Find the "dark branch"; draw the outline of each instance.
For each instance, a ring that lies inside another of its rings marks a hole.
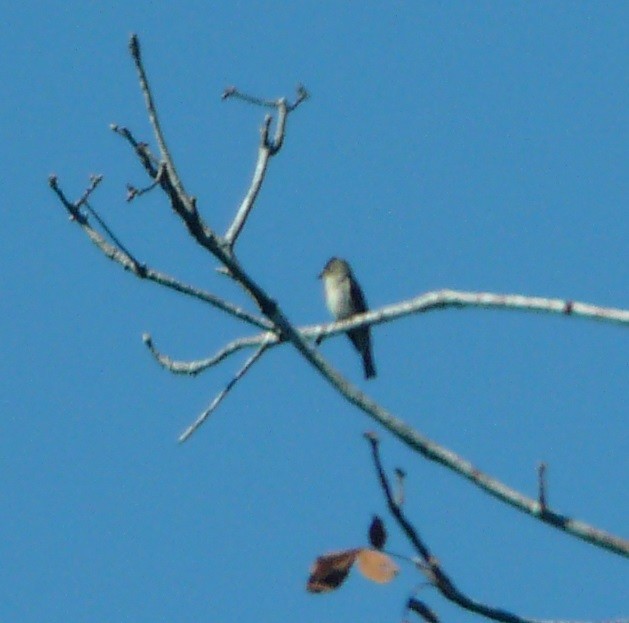
[[[392,490],[382,465],[379,449],[379,441],[375,433],[366,433],[365,437],[370,443],[376,472],[390,512],[410,542],[421,558],[423,564],[420,567],[431,583],[447,599],[465,609],[476,613],[489,619],[506,623],[540,623],[540,620],[522,617],[505,610],[488,606],[469,597],[459,590],[442,568],[436,557],[431,552],[401,508],[396,502],[392,494]]]
[[[151,152],[147,144],[143,142],[138,142],[133,136],[128,128],[119,126],[116,124],[111,124],[110,129],[123,138],[131,145],[151,179],[157,178],[160,162]]]
[[[546,512],[547,508],[546,481],[546,464],[542,462],[538,467],[538,500],[540,507],[542,513]]]

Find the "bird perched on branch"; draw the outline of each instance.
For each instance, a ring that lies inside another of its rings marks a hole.
[[[323,280],[326,302],[331,313],[336,320],[342,320],[368,310],[363,293],[351,270],[350,266],[345,260],[333,257],[326,264],[319,276]],[[373,361],[369,325],[347,331],[347,335],[363,358],[364,374],[367,379],[377,376]]]

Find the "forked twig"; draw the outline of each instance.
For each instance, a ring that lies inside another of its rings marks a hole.
[[[269,134],[270,126],[272,119],[271,115],[266,115],[262,128],[258,156],[251,184],[231,224],[225,234],[224,239],[228,246],[232,249],[241,232],[252,209],[261,187],[268,167],[269,160],[280,151],[284,141],[286,124],[288,114],[297,108],[301,103],[307,99],[308,94],[304,87],[300,85],[297,91],[297,98],[293,104],[288,104],[284,97],[274,101],[258,98],[241,92],[234,87],[225,90],[222,97],[224,99],[231,97],[253,104],[277,109],[278,117],[274,139],[270,141]]]
[[[131,145],[152,180],[157,177],[159,167],[162,162],[153,155],[146,143],[137,141],[129,129],[123,126],[120,126],[116,124],[110,124],[110,129],[123,138]]]

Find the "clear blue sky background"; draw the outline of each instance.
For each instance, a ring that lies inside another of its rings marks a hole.
[[[311,561],[323,551],[363,544],[372,512],[385,513],[362,432],[376,425],[337,396],[288,346],[268,353],[191,441],[180,447],[175,440],[242,364],[236,357],[196,379],[174,378],[155,364],[140,340],[146,330],[174,358],[202,358],[249,329],[200,304],[136,280],[102,257],[69,220],[46,185],[47,175],[55,171],[69,195],[79,197],[91,172],[106,174],[94,204],[141,260],[237,301],[247,301],[191,242],[159,193],[125,205],[125,184],[146,179],[126,145],[107,128],[110,122],[129,125],[139,139],[152,140],[127,47],[128,33],[138,31],[164,126],[184,180],[210,224],[223,232],[250,181],[263,111],[218,97],[230,83],[267,98],[291,94],[302,81],[313,97],[290,118],[286,146],[272,165],[257,207],[237,248],[241,260],[297,324],[328,319],[316,275],[331,254],[350,259],[373,308],[442,287],[570,298],[610,306],[629,307],[627,2],[326,3],[316,2],[74,2],[16,3],[4,7],[0,34],[2,222],[0,324],[0,620],[12,623],[227,621],[375,622],[400,620],[402,604],[423,579],[409,567],[389,586],[374,586],[354,573],[339,593],[314,597],[303,590]],[[337,367],[405,421],[526,494],[535,495],[537,461],[549,462],[549,500],[557,510],[629,537],[627,390],[629,386],[629,336],[626,329],[584,320],[482,310],[434,312],[375,329],[374,341],[379,378],[367,384],[347,339],[328,340],[321,349]],[[408,513],[460,588],[479,600],[534,617],[598,619],[629,615],[627,561],[559,533],[495,501],[449,472],[419,457],[382,432],[384,461],[408,471]],[[419,594],[446,620],[473,621],[425,587]],[[411,553],[402,536],[390,525],[392,550]]]

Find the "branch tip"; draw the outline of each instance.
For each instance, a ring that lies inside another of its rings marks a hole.
[[[221,99],[224,100],[232,96],[236,93],[236,87],[234,86],[230,86],[226,88],[225,88],[222,94],[221,95]]]
[[[377,435],[374,431],[368,431],[363,434],[363,437],[366,439],[375,447],[379,444],[379,439]]]
[[[309,98],[310,96],[304,85],[300,83],[296,88],[296,97],[295,101],[292,105],[288,105],[288,110],[292,112],[294,110],[303,102]]]
[[[129,42],[129,46],[130,52],[133,58],[138,61],[140,60],[140,46],[138,37],[136,33],[132,33]]]
[[[546,479],[546,474],[547,464],[544,462],[540,462],[538,466],[538,500],[541,512],[545,512],[547,510]]]

